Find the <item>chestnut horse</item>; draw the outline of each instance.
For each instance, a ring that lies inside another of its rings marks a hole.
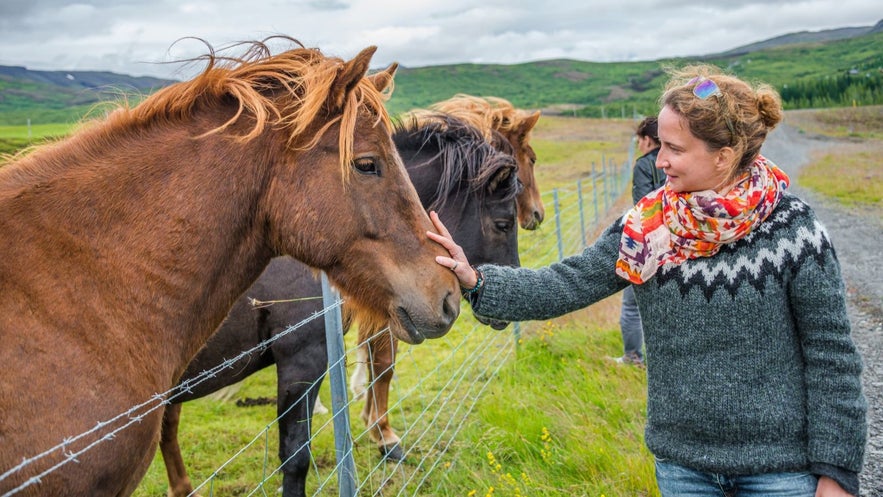
[[[191,362],[181,379],[183,384],[245,350],[249,350],[276,336],[268,347],[257,350],[229,368],[224,368],[178,395],[166,409],[160,445],[169,481],[169,497],[181,497],[191,494],[193,488],[185,468],[177,438],[182,402],[203,397],[235,383],[268,366],[277,364],[277,411],[279,415],[279,455],[282,465],[284,497],[305,496],[305,482],[310,464],[310,423],[317,392],[327,368],[324,321],[315,319],[300,326],[296,331],[285,333],[294,324],[322,309],[321,287],[309,268],[287,257],[274,258],[255,283],[237,300],[223,324]],[[519,265],[515,198],[519,190],[514,157],[494,150],[473,127],[448,117],[426,122],[406,121],[395,126],[393,138],[425,208],[435,210],[473,261]],[[380,349],[375,355],[386,363],[376,363],[383,386],[377,394],[383,401],[366,404],[374,407],[372,423],[383,421],[371,434],[377,441],[396,436],[389,427],[384,411],[375,411],[379,404],[385,405],[391,371],[391,338],[385,328],[383,333],[372,333],[372,343]],[[384,323],[360,323],[360,334],[386,327]]]
[[[383,104],[396,66],[367,78],[373,46],[346,62],[300,46],[273,56],[263,42],[255,42],[240,58],[206,55],[207,68],[194,79],[166,87],[133,108],[122,108],[58,143],[38,149],[0,168],[0,413],[0,494],[122,496],[131,494],[151,462],[159,439],[164,397],[237,300],[274,256],[287,254],[325,272],[347,301],[377,319],[388,319],[395,336],[414,343],[446,334],[459,314],[459,292],[456,278],[433,260],[445,251],[424,236],[432,227],[391,139],[391,124]]]
[[[540,111],[530,112],[516,108],[507,100],[497,97],[478,97],[465,94],[458,94],[450,99],[430,105],[430,109],[459,118],[481,130],[485,137],[491,144],[499,146],[500,142],[494,132],[498,132],[513,148],[518,166],[518,176],[524,187],[517,200],[519,223],[522,228],[529,230],[537,229],[544,219],[545,212],[538,185],[535,178],[535,168],[537,157],[530,143],[530,133],[537,123],[541,115]]]

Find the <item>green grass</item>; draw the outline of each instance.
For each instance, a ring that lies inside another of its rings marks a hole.
[[[10,155],[28,147],[41,144],[46,141],[65,136],[73,129],[74,125],[68,124],[51,123],[30,126],[24,125],[0,125],[0,156],[5,154]]]
[[[801,169],[798,178],[799,184],[823,194],[844,205],[879,210],[883,205],[883,140],[883,106],[871,106],[837,109],[825,109],[813,111],[796,111],[787,113],[786,120],[806,133],[839,139],[836,143],[815,155],[809,165]]]
[[[455,458],[432,494],[437,495],[468,495],[473,490],[479,495],[492,494],[502,496],[529,495],[596,495],[617,496],[653,495],[655,484],[650,456],[643,444],[646,378],[642,369],[619,366],[606,358],[618,354],[621,346],[618,330],[601,329],[588,322],[563,325],[547,322],[523,341],[516,359],[505,366],[491,384],[482,402],[454,447]]]
[[[799,181],[801,185],[817,191],[847,206],[866,206],[879,210],[883,205],[883,159],[881,155],[883,140],[872,149],[867,149],[823,155],[799,173]]]

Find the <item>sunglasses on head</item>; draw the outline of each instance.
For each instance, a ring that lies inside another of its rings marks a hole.
[[[712,96],[722,96],[722,93],[720,89],[714,81],[703,76],[697,76],[688,81],[687,85],[693,85],[693,94],[700,99],[704,100]]]
[[[703,76],[697,76],[688,81],[686,85],[694,85],[692,91],[695,96],[702,100],[705,100],[712,96],[717,96],[722,98],[723,94],[718,86],[714,81]],[[723,109],[724,117],[727,127],[730,132],[731,136],[735,136],[735,130],[731,119],[726,113],[725,109]]]

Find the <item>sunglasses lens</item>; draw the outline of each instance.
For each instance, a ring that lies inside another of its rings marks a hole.
[[[715,82],[709,79],[705,79],[693,87],[693,92],[698,98],[702,99],[706,99],[713,95],[719,95],[720,91],[718,87]]]

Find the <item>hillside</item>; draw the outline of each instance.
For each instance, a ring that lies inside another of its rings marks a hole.
[[[882,21],[873,26],[790,34],[716,54],[689,59],[664,59],[652,61],[598,63],[573,60],[553,60],[511,65],[489,64],[460,64],[399,69],[389,107],[392,114],[423,107],[458,93],[501,96],[521,108],[542,109],[549,113],[572,113],[588,117],[622,116],[655,112],[657,98],[665,80],[664,67],[702,61],[716,64],[744,78],[766,81],[778,88],[800,88],[811,97],[819,92],[811,85],[852,74],[866,77],[877,86],[855,90],[847,87],[855,82],[838,83],[840,95],[823,99],[797,96],[793,105],[786,100],[786,108],[838,105],[836,99],[850,91],[850,99],[860,105],[883,104],[883,89],[879,88],[883,75],[883,25]],[[0,125],[23,125],[29,120],[33,123],[71,123],[92,110],[97,102],[118,99],[121,94],[140,96],[172,82],[153,78],[139,78],[103,72],[30,71],[24,68],[0,66]]]
[[[109,100],[118,100],[124,95],[133,98],[148,94],[175,81],[146,77],[135,77],[108,72],[86,71],[36,71],[17,66],[0,66],[0,124],[25,124],[29,118],[33,123],[60,122],[71,122],[90,111],[96,103]]]
[[[743,55],[751,52],[788,45],[804,43],[814,43],[832,41],[847,39],[883,31],[883,19],[873,26],[851,27],[818,31],[813,32],[807,31],[803,31],[787,34],[762,41],[738,47],[712,56],[730,56]]]

